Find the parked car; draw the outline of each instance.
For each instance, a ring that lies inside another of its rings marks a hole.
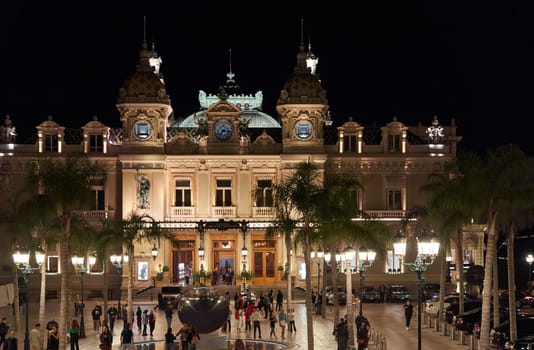
[[[334,303],[334,290],[332,286],[327,286],[325,289],[326,293],[326,297],[327,305],[333,305]],[[344,289],[339,286],[337,287],[338,303],[340,305],[346,305],[346,294],[344,290]]]
[[[411,294],[408,289],[408,288],[402,285],[394,285],[389,287],[388,294],[388,300],[391,302],[403,302],[407,300],[411,300],[413,299]]]
[[[501,349],[512,349],[513,345],[510,341],[509,335],[510,325],[508,320],[495,327],[491,329],[490,336],[491,343]],[[517,332],[517,338],[519,339],[524,337],[532,333],[534,329],[534,316],[530,316],[516,320]]]
[[[453,317],[453,324],[457,330],[465,332],[469,334],[475,333],[475,327],[477,327],[478,331],[475,335],[478,339],[480,336],[480,326],[482,312],[482,308],[475,308],[475,309]],[[497,323],[500,324],[505,321],[509,319],[509,308],[505,306],[499,306],[499,319]],[[528,316],[519,309],[516,309],[516,319],[524,318]],[[492,328],[494,323],[493,317],[491,317],[490,324],[490,328]],[[490,316],[493,316],[493,312],[491,309]]]
[[[440,286],[439,284],[431,283],[425,283],[423,287],[423,295],[424,301],[431,300],[439,300],[440,296]]]
[[[459,303],[453,303],[448,306],[445,310],[445,319],[449,324],[453,324],[454,318],[456,316],[460,314],[459,309]],[[482,301],[480,300],[472,300],[468,301],[464,301],[464,308],[463,313],[465,314],[471,311],[482,308]]]
[[[371,286],[364,286],[358,290],[357,295],[361,296],[362,301],[365,302],[382,302],[382,298],[379,289],[375,287]]]
[[[534,348],[534,333],[521,338],[519,338],[514,342],[513,349],[516,350],[533,350]]]
[[[180,286],[172,285],[168,285],[170,286],[162,286],[161,288],[161,292],[162,302],[170,304],[175,308],[177,307],[180,301],[180,299],[182,295],[182,291]]]
[[[439,317],[441,313],[439,309],[440,300],[425,301],[425,312],[429,314],[433,314]],[[454,303],[458,303],[460,298],[459,294],[455,293],[447,296],[444,299],[443,309],[445,310],[447,307]],[[464,301],[479,300],[475,296],[468,294],[464,294]]]
[[[527,291],[516,291],[515,295],[516,301],[516,305],[519,307],[534,307],[534,297]],[[509,291],[506,290],[499,293],[499,303],[502,305],[508,305],[509,295]]]

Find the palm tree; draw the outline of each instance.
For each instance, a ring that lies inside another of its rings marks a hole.
[[[92,182],[96,179],[105,181],[105,172],[102,166],[89,160],[85,155],[62,158],[38,158],[32,165],[29,175],[29,188],[47,197],[56,213],[59,222],[60,232],[58,243],[60,254],[60,267],[62,272],[60,285],[61,291],[59,317],[60,329],[68,329],[68,322],[71,318],[71,297],[70,278],[73,268],[69,260],[71,250],[70,246],[71,230],[71,219],[74,215],[72,211],[83,209],[90,203]],[[66,332],[60,332],[60,349],[66,349]]]
[[[322,196],[322,188],[319,177],[320,173],[316,165],[309,162],[302,162],[298,164],[294,173],[285,179],[279,187],[280,191],[274,195],[275,201],[288,203],[287,211],[277,212],[276,214],[280,224],[279,229],[285,233],[286,240],[294,236],[294,241],[302,246],[305,261],[306,275],[305,286],[306,284],[306,312],[308,349],[314,349],[313,320],[312,287],[311,283],[310,254],[312,242],[317,233],[318,211],[318,205]],[[298,225],[292,226],[293,222],[298,223]],[[288,244],[286,249],[292,245]],[[294,228],[293,232],[289,231]]]

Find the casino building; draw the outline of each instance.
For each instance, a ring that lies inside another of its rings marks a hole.
[[[458,137],[454,119],[447,125],[441,125],[437,117],[429,117],[428,124],[409,126],[394,117],[386,125],[367,127],[348,117],[341,125],[334,125],[330,119],[327,96],[316,74],[318,59],[302,42],[296,53],[295,68],[285,82],[280,82],[281,91],[276,104],[276,117],[262,112],[263,93],[242,94],[231,69],[221,90],[214,93],[199,92],[199,111],[181,119],[176,119],[159,67],[162,59],[143,41],[137,66],[118,91],[117,104],[122,127],[115,129],[103,124],[95,117],[73,133],[50,117],[38,125],[35,144],[13,143],[12,122],[8,116],[1,129],[0,190],[4,199],[12,198],[23,186],[28,165],[37,154],[58,157],[80,152],[106,166],[107,181],[94,184],[94,206],[80,213],[92,224],[99,225],[104,218],[127,218],[132,212],[149,215],[179,240],[178,247],[163,241],[156,245],[138,244],[128,262],[134,264],[136,273],[135,288],[141,289],[153,283],[192,284],[193,273],[203,268],[208,271],[231,269],[236,277],[244,267],[253,272],[255,286],[283,285],[288,282],[280,270],[290,258],[294,267],[289,278],[295,285],[304,284],[304,258],[300,250],[287,257],[283,237],[267,237],[266,229],[274,220],[271,186],[290,174],[300,162],[307,161],[317,165],[322,174],[341,172],[352,174],[363,186],[357,203],[361,209],[390,225],[392,232],[401,231],[403,220],[411,209],[425,205],[427,198],[419,190],[431,173],[442,171],[445,163],[456,156]],[[365,274],[369,284],[415,284],[415,274],[406,270],[390,246],[386,256],[380,256]],[[452,256],[462,255],[464,263],[482,265],[482,227],[474,226],[466,233],[462,253],[452,249]],[[58,289],[58,253],[52,247],[46,260],[48,290]],[[86,284],[101,285],[102,272],[92,266]],[[119,277],[109,286],[126,289],[126,282],[108,261],[111,273]],[[428,281],[438,281],[440,263],[434,263],[425,276]],[[408,238],[413,238],[419,229],[416,222],[410,220],[405,228]],[[12,271],[11,253],[7,251],[2,259],[3,271]],[[321,272],[314,263],[312,269],[312,286],[317,284]],[[413,261],[416,251],[411,239],[407,260]],[[9,211],[9,199],[0,203],[3,212]]]

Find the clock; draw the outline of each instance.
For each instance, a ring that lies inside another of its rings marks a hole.
[[[313,126],[311,122],[308,120],[300,120],[295,124],[294,128],[294,132],[297,138],[303,140],[309,139],[312,135],[313,130]]]
[[[136,122],[133,127],[133,132],[136,137],[141,140],[145,140],[149,138],[152,132],[152,128],[151,124],[147,121],[143,120]]]
[[[233,124],[226,120],[220,120],[215,123],[214,128],[214,132],[215,136],[218,140],[225,141],[229,139],[232,135],[233,131]]]

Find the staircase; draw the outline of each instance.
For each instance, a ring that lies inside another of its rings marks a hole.
[[[144,304],[157,303],[158,301],[158,295],[159,289],[151,285],[147,286],[134,292],[133,298],[133,302],[139,304]]]

